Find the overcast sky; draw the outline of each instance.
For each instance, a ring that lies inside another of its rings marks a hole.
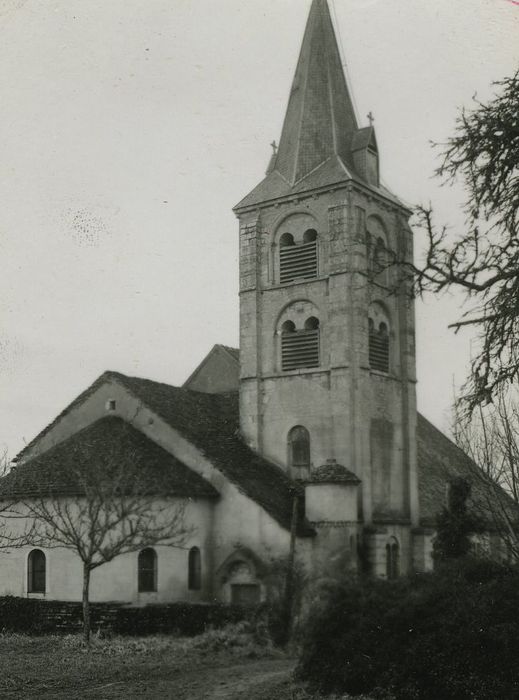
[[[0,0],[0,252],[3,270],[0,279],[0,439],[12,456],[106,368],[180,385],[214,343],[238,344],[238,227],[230,208],[260,181],[269,160],[271,140],[278,138],[311,0]],[[440,141],[452,133],[458,106],[469,105],[474,92],[484,99],[492,95],[491,82],[515,71],[519,58],[519,4],[507,0],[329,0],[361,125],[370,109],[374,113],[384,182],[408,204],[434,202],[439,220],[459,226],[462,191],[442,189],[431,177],[436,162],[428,141]],[[470,356],[470,337],[454,337],[447,327],[459,310],[460,299],[450,297],[417,304],[419,408],[440,427],[447,428],[453,378],[462,381]]]

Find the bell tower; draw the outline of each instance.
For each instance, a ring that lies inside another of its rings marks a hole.
[[[330,462],[342,465],[359,479],[359,520],[373,532],[392,532],[418,524],[415,431],[416,418],[415,381],[414,305],[403,284],[398,284],[398,270],[386,264],[396,252],[399,258],[412,259],[412,234],[408,224],[409,210],[380,183],[378,147],[371,112],[368,126],[359,128],[344,73],[327,0],[313,0],[293,82],[279,146],[272,156],[265,179],[234,208],[240,224],[240,417],[243,437],[253,449],[280,465],[293,479],[309,480],[317,469]],[[384,547],[375,537],[369,547]]]

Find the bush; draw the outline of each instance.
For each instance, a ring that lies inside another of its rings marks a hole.
[[[28,633],[39,633],[42,629],[42,622],[38,613],[40,606],[40,601],[35,599],[28,599],[11,596],[0,597],[0,631],[10,631]]]
[[[519,696],[519,572],[490,563],[467,561],[446,565],[434,574],[420,575],[393,582],[378,580],[353,581],[334,593],[325,608],[309,622],[298,669],[298,678],[308,681],[312,688],[324,692],[345,692],[355,695],[367,693],[384,697],[393,695],[401,700],[486,700],[490,698],[511,699]]]
[[[263,608],[247,608],[237,605],[181,603],[147,605],[143,607],[133,607],[107,603],[91,604],[92,626],[93,631],[100,629],[116,634],[131,636],[141,636],[160,633],[175,633],[185,636],[192,636],[200,634],[211,628],[219,628],[245,620],[257,621],[264,615]],[[53,633],[57,632],[68,633],[80,630],[82,625],[82,603],[53,601],[7,596],[0,598],[0,631],[19,632],[30,634]]]
[[[143,607],[122,607],[118,610],[113,625],[113,631],[118,634],[127,635],[144,635],[168,632],[175,632],[182,635],[191,636],[200,634],[211,628],[218,628],[250,618],[256,614],[256,610],[242,607],[222,604],[207,604],[173,603],[165,604],[148,605]]]

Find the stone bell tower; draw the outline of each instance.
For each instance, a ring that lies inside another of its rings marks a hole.
[[[240,409],[242,434],[251,447],[284,468],[295,479],[309,480],[319,467],[334,460],[360,479],[357,517],[370,534],[368,549],[375,566],[388,535],[396,535],[406,562],[410,558],[412,526],[418,523],[415,434],[416,415],[415,386],[414,306],[406,290],[396,284],[398,271],[385,265],[395,255],[412,260],[412,234],[407,222],[410,211],[380,183],[378,147],[370,114],[370,126],[358,126],[326,0],[313,0],[290,96],[280,142],[271,159],[265,179],[233,209],[240,221]]]

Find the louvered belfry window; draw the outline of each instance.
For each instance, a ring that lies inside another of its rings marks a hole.
[[[281,348],[282,370],[287,371],[304,368],[311,368],[318,367],[320,362],[319,343],[319,323],[318,319],[314,317],[309,317],[305,323],[304,328],[300,329],[295,329],[295,324],[291,321],[287,321],[282,325],[281,342]]]
[[[381,321],[377,329],[372,319],[369,319],[369,362],[370,368],[387,373],[389,370],[389,334],[387,324]]]
[[[296,245],[292,235],[288,233],[283,234],[280,240],[279,259],[279,265],[280,283],[286,283],[301,279],[310,279],[318,277],[318,259],[317,232],[313,229],[309,229],[304,234],[302,243]]]

